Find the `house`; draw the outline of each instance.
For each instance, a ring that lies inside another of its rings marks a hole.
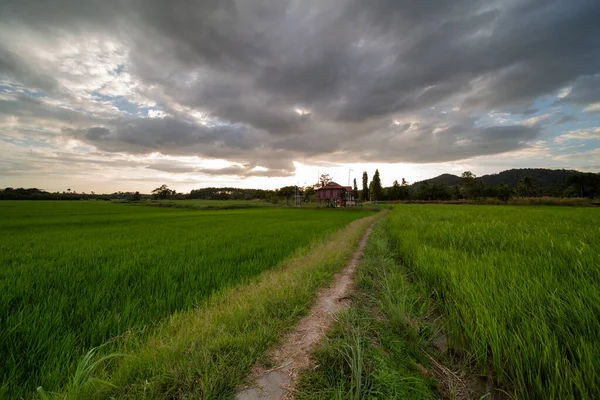
[[[324,203],[331,207],[340,207],[354,205],[356,204],[351,186],[342,186],[335,182],[331,182],[326,185],[317,189],[317,199],[320,205]]]

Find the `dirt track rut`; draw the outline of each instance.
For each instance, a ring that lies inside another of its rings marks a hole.
[[[294,389],[298,376],[299,371],[310,366],[312,351],[325,335],[334,320],[334,315],[349,304],[349,295],[352,288],[353,278],[364,250],[373,225],[366,230],[349,262],[341,272],[335,276],[334,282],[330,287],[322,289],[318,295],[318,299],[307,316],[300,320],[295,330],[286,336],[282,343],[269,352],[270,358],[277,367],[268,370],[260,366],[256,366],[250,376],[255,385],[238,391],[236,400],[261,400],[290,399],[294,398]]]

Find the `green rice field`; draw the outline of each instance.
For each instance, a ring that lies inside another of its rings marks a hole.
[[[594,208],[430,205],[403,205],[395,207],[387,227],[388,233],[414,283],[434,299],[444,318],[446,331],[451,345],[470,354],[482,373],[494,375],[514,398],[537,398],[553,399],[600,398],[600,209]]]
[[[110,343],[103,351],[142,352],[129,362],[122,363],[114,381],[126,386],[122,395],[139,396],[145,374],[155,374],[153,343],[163,343],[157,328],[175,314],[203,308],[211,294],[255,293],[248,285],[243,293],[240,285],[253,281],[262,273],[273,269],[355,220],[375,213],[365,210],[295,209],[248,202],[190,201],[168,202],[161,206],[95,201],[2,201],[0,209],[0,398],[33,398],[38,385],[48,392],[61,391],[72,377],[82,356],[95,346]],[[375,231],[362,268],[381,267],[373,240],[388,243],[401,268],[389,261],[388,273],[407,271],[411,289],[429,299],[439,313],[450,346],[480,374],[492,376],[512,398],[599,398],[600,394],[600,208],[525,206],[398,204]],[[210,377],[201,393],[232,393],[228,378],[195,371],[184,384],[176,382],[163,387],[191,387],[196,376]],[[213,333],[217,344],[219,329],[233,333],[245,322],[238,318],[231,327],[205,326],[198,314],[190,315],[199,330]],[[262,347],[277,337],[274,331],[265,336],[257,327],[256,342],[240,342],[237,355],[247,345]],[[210,361],[227,375],[243,376],[246,366],[228,367],[225,358]],[[308,306],[288,292],[278,294],[278,301],[290,302],[287,318],[295,318],[293,307]],[[365,381],[413,395],[411,387],[389,386],[386,380],[364,375]],[[161,392],[163,377],[156,378],[151,398],[175,396],[174,392]],[[402,370],[384,372],[400,378],[414,376],[408,360]],[[264,326],[277,326],[275,309],[257,307],[274,320]],[[250,366],[259,350],[249,350],[242,365]],[[175,354],[187,355],[185,347],[161,351]],[[206,349],[207,354],[222,354],[219,346]],[[392,332],[386,333],[391,349],[396,349]],[[406,345],[417,358],[419,343],[410,346]],[[398,340],[409,340],[398,330]],[[327,250],[335,251],[339,238]],[[167,324],[160,329],[171,332]]]
[[[39,385],[50,391],[59,390],[74,372],[78,359],[92,347],[129,335],[145,335],[155,324],[176,311],[190,309],[203,303],[212,292],[249,281],[262,272],[276,267],[302,247],[321,239],[357,219],[374,213],[366,211],[318,210],[289,209],[276,207],[216,210],[199,210],[152,207],[122,203],[87,201],[2,201],[0,205],[0,361],[0,398],[29,398]]]

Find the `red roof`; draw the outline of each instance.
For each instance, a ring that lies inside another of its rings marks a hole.
[[[332,189],[341,189],[352,190],[352,187],[350,186],[342,186],[335,182],[331,182],[325,186],[318,188],[317,191],[319,190]]]

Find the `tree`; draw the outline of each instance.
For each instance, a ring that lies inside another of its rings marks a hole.
[[[427,181],[423,181],[419,186],[418,191],[416,194],[417,199],[422,200],[431,200],[431,187]]]
[[[398,200],[407,200],[410,198],[411,194],[411,190],[408,183],[405,178],[402,178],[402,181],[399,193],[399,196]]]
[[[517,185],[517,192],[518,192],[520,196],[531,196],[535,195],[535,183],[534,179],[529,176],[526,176],[522,179],[521,179]]]
[[[568,189],[567,192],[569,194],[573,194],[576,196],[592,198],[596,197],[600,195],[600,174],[594,173],[577,173],[569,176],[567,180]]]
[[[354,178],[353,183],[353,196],[356,201],[358,198],[358,190],[356,178]]]
[[[476,175],[470,171],[466,171],[461,174],[461,178],[465,179],[469,179],[470,178],[475,179],[476,177]]]
[[[452,194],[451,190],[447,184],[445,183],[438,183],[432,185],[430,191],[431,189],[430,196],[431,200],[450,200],[452,196]]]
[[[402,192],[402,188],[398,181],[394,180],[393,184],[389,192],[389,199],[392,200],[400,200],[400,199]]]
[[[139,191],[136,191],[132,196],[130,200],[133,201],[140,201],[141,199],[141,193],[140,195]]]
[[[152,193],[154,199],[167,199],[172,196],[175,192],[169,189],[167,185],[165,184],[164,184],[159,187],[153,190]]]
[[[289,201],[296,193],[296,186],[287,186],[282,188],[277,191],[278,196],[283,197],[286,199],[286,206],[289,205]]]
[[[461,176],[461,183],[460,183],[464,197],[468,199],[473,199],[481,196],[480,192],[482,188],[480,186],[476,180],[475,181],[476,176],[470,171],[465,171]]]
[[[362,186],[361,201],[368,201],[369,199],[369,188],[368,175],[366,171],[364,171],[362,177]]]
[[[459,200],[463,198],[463,195],[461,191],[460,185],[455,185],[453,186],[452,187],[452,198],[455,200]]]
[[[373,201],[382,200],[383,189],[382,188],[379,172],[377,168],[376,170],[372,180],[373,186],[373,190],[371,200]]]
[[[329,175],[330,174],[322,174],[319,179],[319,184],[318,182],[319,187],[322,187],[327,185],[333,181]]]
[[[504,184],[497,187],[496,188],[496,195],[498,199],[505,202],[509,200],[512,195],[512,190],[508,185]]]
[[[315,196],[316,192],[316,191],[313,186],[309,186],[305,188],[304,187],[303,193],[304,191],[304,197],[305,201],[311,201],[311,199]]]

